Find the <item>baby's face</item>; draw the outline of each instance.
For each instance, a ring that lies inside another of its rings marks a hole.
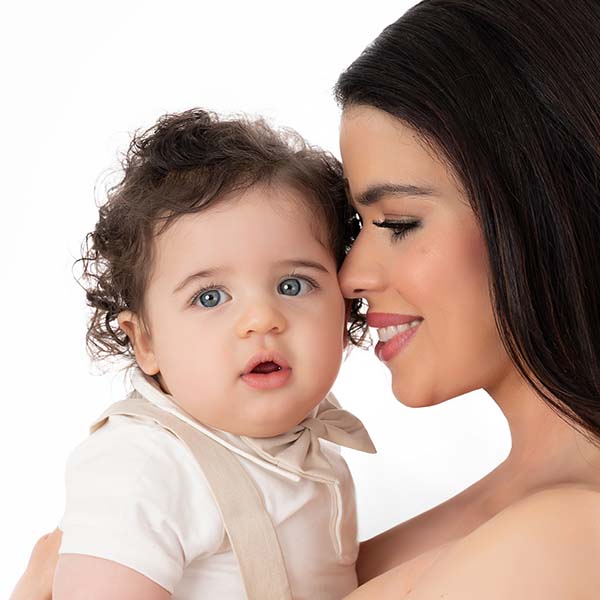
[[[344,346],[345,304],[338,285],[335,260],[315,229],[316,218],[298,193],[289,189],[256,187],[201,213],[183,216],[155,240],[154,266],[147,286],[146,303],[148,334],[137,333],[136,357],[141,368],[148,374],[160,373],[161,383],[183,409],[205,424],[237,434],[259,437],[281,434],[301,421],[327,394],[339,370]]]

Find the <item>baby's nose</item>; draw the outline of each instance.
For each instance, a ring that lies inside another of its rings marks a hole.
[[[282,312],[273,305],[268,303],[254,303],[247,308],[239,318],[236,325],[236,329],[238,336],[243,338],[247,337],[253,333],[257,334],[280,333],[284,331],[287,325],[286,320]]]

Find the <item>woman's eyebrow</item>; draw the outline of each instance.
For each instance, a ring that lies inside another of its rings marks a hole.
[[[396,183],[392,184],[377,184],[369,187],[356,197],[356,202],[361,205],[365,206],[369,206],[377,202],[383,197],[388,195],[397,196],[434,196],[439,195],[438,191],[433,188],[414,185],[412,184],[400,184]]]

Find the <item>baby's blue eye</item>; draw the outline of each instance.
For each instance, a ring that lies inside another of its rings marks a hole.
[[[205,290],[200,293],[194,298],[193,303],[198,304],[206,308],[213,308],[231,299],[231,296],[222,290],[216,289],[212,289],[208,290]]]
[[[310,282],[302,278],[288,278],[279,283],[278,290],[282,295],[295,296],[307,293],[315,287]]]

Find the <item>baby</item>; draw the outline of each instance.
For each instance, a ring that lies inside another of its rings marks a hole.
[[[375,452],[361,421],[339,407],[330,392],[348,341],[358,343],[364,334],[364,323],[355,305],[344,302],[336,277],[348,244],[346,200],[341,166],[332,156],[310,147],[293,134],[272,131],[263,121],[227,120],[198,109],[161,118],[153,128],[134,137],[125,160],[123,180],[110,191],[82,259],[87,297],[93,312],[86,338],[93,358],[127,357],[131,363],[131,395],[111,407],[93,424],[92,433],[69,457],[66,478],[66,510],[60,525],[63,535],[53,589],[53,599],[196,599],[340,599],[357,587],[355,565],[358,549],[353,483],[337,445]]]

